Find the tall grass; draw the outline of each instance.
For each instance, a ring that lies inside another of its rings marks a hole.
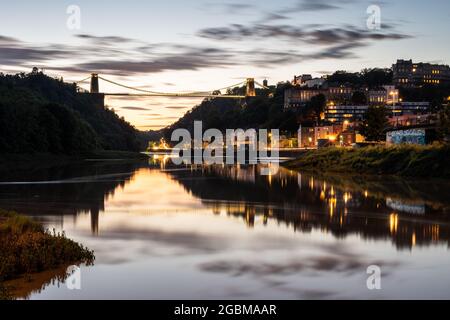
[[[311,151],[304,154],[298,159],[285,164],[287,167],[300,170],[319,170],[323,172],[346,172],[366,174],[384,174],[420,177],[427,177],[450,178],[450,146],[446,145],[418,146],[414,145],[387,146],[377,146],[358,149],[332,148],[328,148]]]
[[[0,210],[0,282],[12,279],[24,274],[34,273],[55,268],[68,263],[82,263],[92,264],[95,258],[94,252],[67,238],[64,233],[51,232],[43,229],[43,226],[27,217],[21,216],[14,212],[7,212]]]

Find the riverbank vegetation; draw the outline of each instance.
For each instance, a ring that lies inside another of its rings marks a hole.
[[[0,287],[2,282],[16,278],[23,275],[36,273],[56,268],[66,264],[81,263],[92,264],[95,258],[94,252],[67,238],[64,233],[58,233],[45,230],[41,224],[27,217],[22,216],[14,212],[0,210]],[[4,289],[0,288],[4,296],[5,294]]]
[[[328,172],[345,173],[370,174],[379,174],[394,175],[416,177],[423,177],[450,178],[450,167],[448,164],[450,157],[450,145],[440,145],[424,146],[403,145],[399,146],[380,146],[368,147],[357,149],[335,148],[327,148],[305,152],[300,158],[283,164],[289,168],[298,170]]]

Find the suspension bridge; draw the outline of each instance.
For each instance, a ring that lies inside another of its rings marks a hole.
[[[216,98],[239,99],[256,96],[256,88],[257,86],[264,89],[269,89],[266,85],[256,82],[254,78],[248,78],[244,81],[230,86],[209,91],[199,92],[179,92],[177,93],[159,92],[142,89],[141,87],[135,87],[119,83],[115,81],[107,79],[96,73],[92,73],[90,76],[80,81],[75,82],[79,89],[87,91],[78,86],[90,82],[90,89],[89,93],[94,94],[100,94],[106,96],[124,96],[147,97],[171,97],[178,98],[176,97],[185,98]],[[128,92],[124,93],[108,93],[100,92],[99,79],[113,85],[132,91],[132,93]],[[229,94],[229,90],[246,85],[245,95],[239,95]],[[222,95],[222,91],[226,91],[226,93]]]

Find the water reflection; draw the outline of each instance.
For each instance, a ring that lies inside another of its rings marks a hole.
[[[249,227],[254,227],[256,218],[261,217],[258,221],[265,225],[271,220],[285,224],[295,231],[310,232],[313,228],[332,234],[339,239],[351,234],[361,235],[364,239],[384,239],[389,236],[399,249],[441,243],[450,244],[449,216],[450,200],[447,196],[448,184],[439,181],[411,182],[396,178],[383,184],[382,178],[365,178],[364,186],[347,177],[321,178],[285,170],[274,176],[260,176],[258,166],[240,167],[221,167],[209,166],[196,170],[168,171],[169,175],[189,192],[199,199],[216,214],[225,213],[230,216],[240,216]],[[413,188],[417,183],[423,188],[431,188],[431,194]],[[421,197],[424,192],[426,197]]]
[[[365,288],[365,268],[371,264],[380,264],[391,281],[381,296],[404,298],[414,293],[401,281],[410,272],[422,294],[436,293],[436,297],[450,297],[448,269],[449,217],[450,200],[447,195],[449,183],[440,181],[425,181],[380,177],[322,176],[283,170],[273,176],[262,176],[260,166],[173,166],[169,157],[160,156],[145,163],[112,163],[94,162],[2,176],[0,183],[0,208],[20,211],[42,220],[47,226],[65,230],[68,236],[96,250],[96,266],[82,269],[86,288],[80,293],[68,292],[47,280],[28,292],[21,292],[19,297],[42,298],[212,298],[342,298],[361,297],[368,294]],[[431,269],[436,276],[432,281],[424,276],[427,272]],[[113,279],[126,279],[117,284]]]
[[[94,234],[98,233],[99,221],[99,213],[104,211],[106,202],[114,196],[117,189],[124,189],[127,184],[131,182],[138,168],[142,167],[142,164],[133,163],[123,164],[92,162],[86,162],[82,164],[75,164],[22,172],[9,175],[4,173],[0,182],[0,207],[7,210],[12,210],[33,216],[46,217],[52,219],[52,223],[63,227],[64,216],[73,216],[75,222],[79,214],[91,214],[91,229]]]

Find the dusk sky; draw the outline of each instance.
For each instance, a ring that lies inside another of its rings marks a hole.
[[[100,0],[48,1],[21,1],[2,2],[0,13],[0,73],[28,72],[35,65],[50,75],[63,77],[67,81],[81,80],[94,71],[109,79],[150,90],[172,92],[213,90],[242,81],[249,76],[261,81],[265,78],[271,83],[289,80],[295,75],[309,73],[319,76],[339,70],[357,71],[367,67],[389,67],[399,58],[446,64],[450,62],[449,20],[450,0],[413,1],[403,0],[374,2],[358,0],[312,1],[303,0],[253,1],[174,0],[158,1],[129,0],[125,2]],[[108,99],[107,103],[141,130],[156,129],[169,125],[200,101],[196,99],[164,99],[160,98],[130,99]],[[375,3],[381,8],[381,30],[369,30],[366,23],[368,16],[366,9]],[[76,5],[81,9],[80,30],[67,27],[69,5]],[[101,82],[101,92],[123,92],[127,90]]]

